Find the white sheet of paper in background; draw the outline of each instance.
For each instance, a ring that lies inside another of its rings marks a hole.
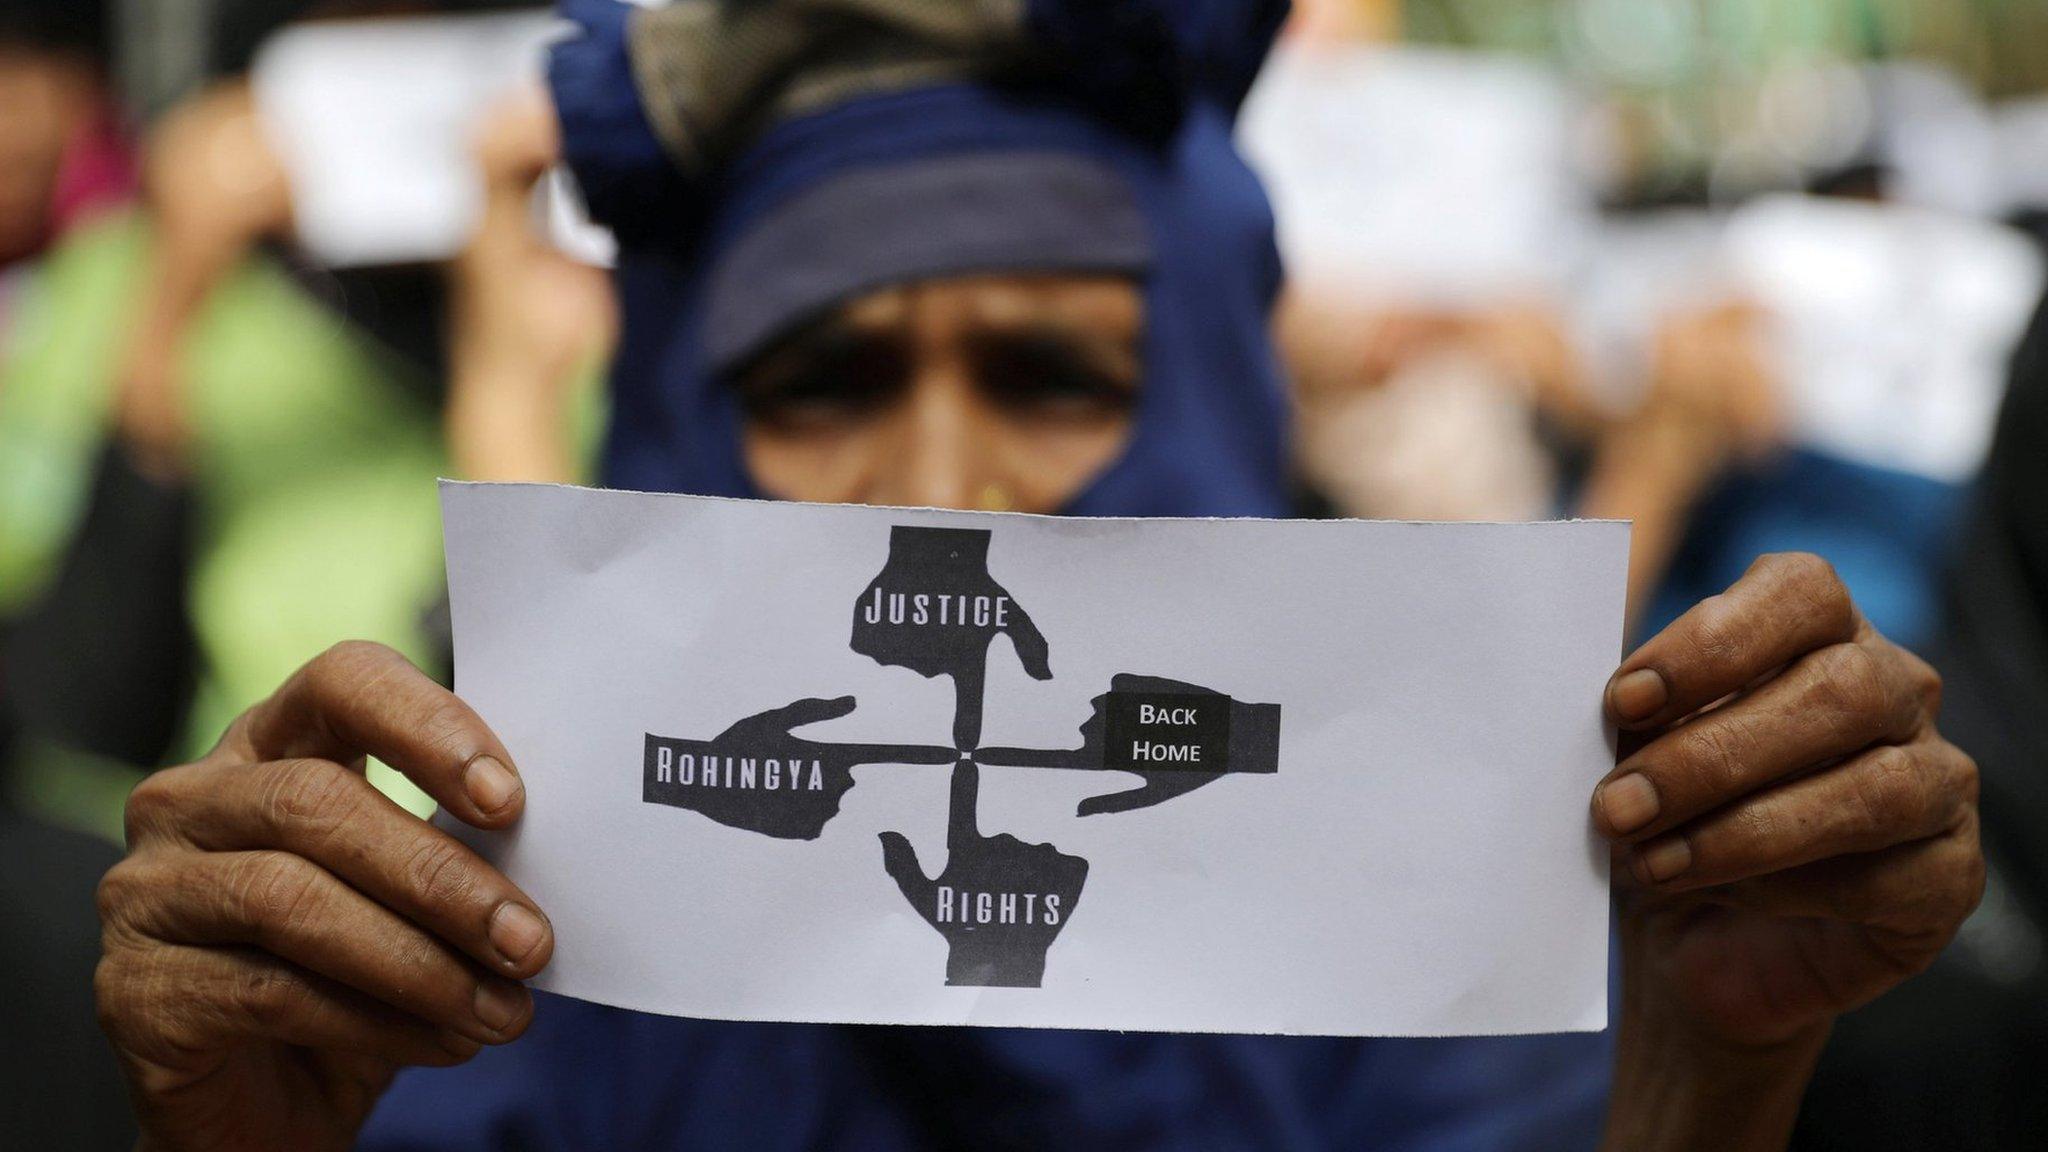
[[[1576,104],[1555,74],[1520,56],[1426,47],[1343,44],[1284,40],[1268,59],[1240,117],[1239,142],[1272,197],[1290,280],[1312,282],[1317,290],[1440,305],[1474,306],[1557,292],[1595,236],[1599,222],[1595,191],[1575,162]]]
[[[2002,225],[1909,206],[1776,194],[1749,202],[1731,216],[1724,257],[1742,294],[1767,309],[1793,438],[1843,458],[1962,485],[1978,472],[1988,451],[2014,351],[2040,298],[2044,275],[2041,256],[2022,234]]]
[[[310,255],[329,268],[435,261],[451,258],[465,245],[482,211],[483,186],[475,160],[476,141],[488,113],[520,92],[543,82],[545,48],[568,27],[545,11],[432,16],[302,23],[285,29],[265,43],[252,65],[252,87],[268,138],[282,160],[291,187],[295,236]],[[588,264],[610,263],[610,233],[590,222],[559,170],[536,191],[536,212],[541,230],[561,251]]]
[[[633,1009],[719,1019],[1358,1035],[1502,1034],[1601,1029],[1606,1021],[1608,867],[1588,817],[1590,789],[1613,761],[1600,693],[1620,653],[1627,525],[1093,520],[723,500],[541,486],[443,485],[458,690],[501,735],[526,781],[529,806],[516,831],[465,834],[551,915],[559,943],[538,988]],[[789,734],[781,708],[848,697],[828,718]],[[955,765],[956,747],[978,749],[979,769]],[[957,706],[981,704],[980,732]]]

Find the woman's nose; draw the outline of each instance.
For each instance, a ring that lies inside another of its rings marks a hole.
[[[869,503],[960,509],[980,508],[979,494],[991,487],[987,471],[997,455],[995,442],[1000,423],[979,396],[966,372],[942,363],[920,372],[904,401],[894,436],[889,438],[875,464]]]

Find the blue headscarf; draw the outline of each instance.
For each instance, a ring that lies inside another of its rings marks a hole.
[[[1063,91],[955,85],[864,98],[778,125],[714,174],[682,175],[649,128],[630,79],[626,8],[610,0],[570,0],[587,34],[558,50],[551,73],[570,159],[596,215],[620,231],[624,248],[617,279],[626,311],[605,480],[616,487],[739,496],[757,494],[742,464],[736,403],[719,381],[704,331],[715,272],[767,216],[838,177],[952,155],[1020,153],[1080,155],[1118,174],[1149,229],[1144,388],[1129,450],[1066,509],[1075,515],[1279,515],[1283,507],[1283,404],[1266,318],[1280,279],[1268,202],[1230,143],[1232,120],[1284,6],[1223,0],[1032,1],[1026,8],[1035,36],[1075,65]],[[384,1099],[361,1145],[370,1150],[797,1148],[1401,1148],[1438,1152],[1591,1147],[1605,1098],[1606,1042],[1597,1036],[1471,1041],[1372,1041],[1003,1030],[736,1024],[659,1018],[543,995],[530,1034],[457,1070],[410,1070]]]
[[[1097,52],[1107,73],[1077,87],[949,85],[864,97],[778,124],[719,170],[689,181],[678,173],[636,105],[625,38],[627,7],[607,0],[573,0],[568,9],[586,19],[587,35],[558,49],[552,74],[569,157],[596,217],[620,231],[624,249],[617,276],[624,311],[623,340],[613,372],[614,420],[604,480],[614,487],[735,496],[758,495],[741,461],[737,405],[719,375],[706,330],[711,284],[725,259],[789,202],[852,173],[906,171],[941,158],[1025,153],[1076,156],[1120,177],[1149,232],[1143,389],[1131,441],[1124,455],[1063,511],[1081,515],[1273,516],[1284,512],[1283,399],[1266,323],[1281,278],[1270,207],[1230,140],[1236,106],[1272,31],[1267,6],[1226,5],[1183,37],[1139,38],[1162,52],[1176,43],[1174,64],[1147,71],[1114,52]],[[1167,113],[1159,95],[1130,93],[1122,74],[1185,76]],[[1118,92],[1124,105],[1148,105],[1144,126],[1111,124],[1097,111]]]

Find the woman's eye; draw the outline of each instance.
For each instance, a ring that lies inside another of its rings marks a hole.
[[[776,358],[739,377],[735,388],[746,420],[790,432],[816,430],[866,419],[894,402],[908,382],[908,364],[895,341],[850,337],[803,348],[798,355]]]
[[[1135,368],[1121,369],[1103,361],[1114,359],[1080,348],[1076,342],[1056,335],[1028,334],[988,338],[980,343],[975,356],[980,385],[991,400],[1019,416],[1059,419],[1092,419],[1127,416],[1135,407],[1139,391]]]

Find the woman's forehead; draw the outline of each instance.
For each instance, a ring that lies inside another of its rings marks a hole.
[[[965,325],[1002,327],[1051,325],[1083,328],[1106,335],[1134,336],[1142,322],[1144,302],[1141,286],[1134,277],[1115,274],[1072,272],[1018,272],[935,277],[883,287],[853,297],[836,311],[844,322],[860,328],[883,328],[937,320]]]

